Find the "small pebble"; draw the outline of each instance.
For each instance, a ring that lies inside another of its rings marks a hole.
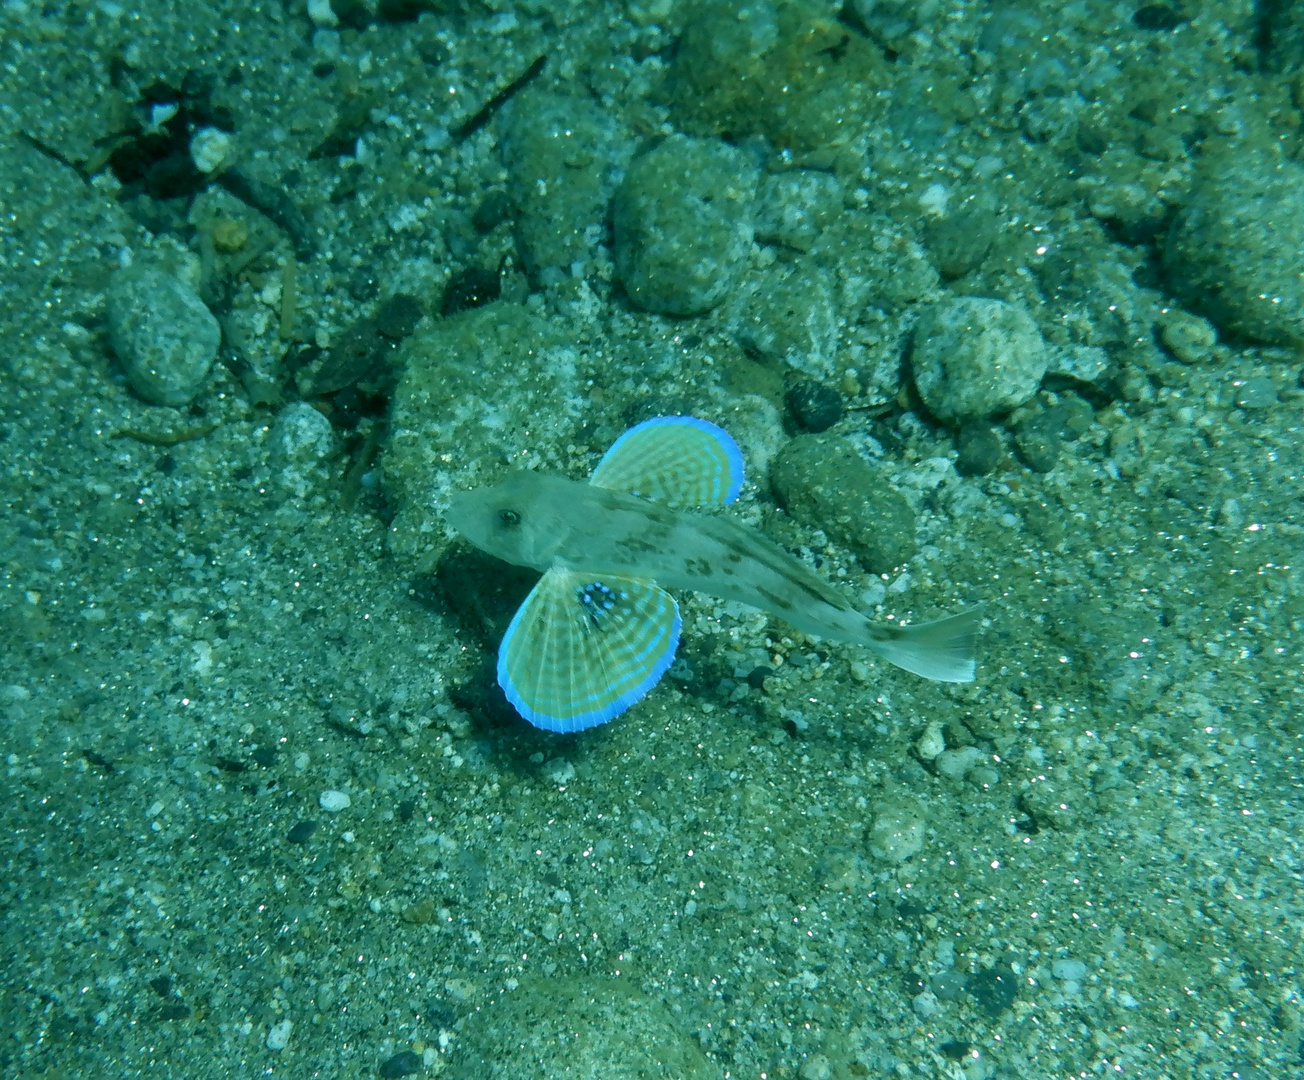
[[[197,131],[191,141],[189,149],[192,161],[196,169],[203,174],[214,173],[227,163],[231,155],[232,143],[230,135],[218,128],[212,127],[203,127]]]
[[[921,759],[931,762],[944,752],[946,747],[943,725],[938,721],[931,721],[916,743],[916,751]]]
[[[284,1050],[288,1045],[293,1025],[290,1019],[286,1018],[271,1026],[266,1039],[266,1046],[269,1050],[278,1051]]]
[[[923,815],[918,808],[901,804],[887,804],[878,809],[868,838],[870,851],[876,858],[895,863],[903,862],[922,850],[926,832],[926,823]]]
[[[1217,333],[1210,321],[1180,309],[1173,309],[1163,314],[1158,321],[1161,342],[1175,358],[1185,363],[1194,364],[1205,358],[1217,342]]]
[[[195,292],[173,276],[156,267],[133,265],[114,272],[107,294],[109,339],[131,387],[146,401],[160,405],[178,407],[191,403],[204,385],[220,345],[221,331],[216,319]]]
[[[976,765],[982,760],[983,754],[977,747],[970,746],[962,749],[948,750],[938,755],[934,762],[940,774],[950,779],[961,780]]]
[[[318,27],[331,28],[339,25],[339,19],[332,7],[330,0],[307,0],[307,10],[310,20]]]
[[[390,1080],[416,1074],[423,1070],[423,1058],[412,1050],[405,1050],[394,1055],[383,1062],[378,1069],[378,1076]]]
[[[925,990],[912,999],[913,1010],[920,1019],[927,1020],[935,1016],[941,1010],[938,998],[930,991]]]
[[[335,448],[335,436],[330,421],[317,409],[307,402],[299,401],[285,406],[277,416],[272,429],[270,444],[277,461],[284,465],[302,465],[314,463],[332,454]]]
[[[1052,975],[1059,980],[1079,983],[1085,978],[1087,971],[1086,964],[1078,959],[1056,959],[1052,965]]]
[[[800,1080],[831,1080],[834,1074],[830,1061],[825,1055],[817,1054],[806,1061],[801,1067],[798,1073]]]
[[[791,386],[785,396],[785,402],[795,423],[806,431],[814,433],[822,432],[833,426],[841,419],[843,410],[841,397],[833,388],[815,380],[801,380]]]
[[[337,813],[351,806],[351,799],[347,793],[335,790],[325,790],[319,796],[319,805],[325,812]]]

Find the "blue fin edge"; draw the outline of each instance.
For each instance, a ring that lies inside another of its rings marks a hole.
[[[599,465],[615,452],[628,438],[646,428],[664,426],[687,426],[695,428],[713,436],[725,451],[729,463],[731,484],[723,500],[724,504],[732,503],[740,496],[745,476],[745,462],[739,446],[730,434],[715,423],[687,415],[653,417],[643,421],[626,430],[608,449],[600,461]]]
[[[603,708],[568,718],[553,717],[533,709],[525,703],[505,670],[505,645],[517,627],[525,607],[524,602],[517,610],[500,644],[496,668],[497,680],[507,699],[522,717],[535,727],[557,733],[566,734],[582,731],[609,722],[643,698],[659,681],[674,661],[679,643],[682,622],[677,603],[671,633],[672,642],[670,647],[643,681]]]

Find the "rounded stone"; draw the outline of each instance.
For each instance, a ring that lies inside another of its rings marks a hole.
[[[1237,145],[1207,158],[1197,173],[1188,201],[1169,235],[1163,258],[1174,291],[1190,306],[1208,317],[1222,330],[1258,341],[1286,345],[1304,342],[1304,214],[1281,209],[1304,205],[1304,167],[1267,147]]]
[[[1212,324],[1200,317],[1179,309],[1173,309],[1163,314],[1158,321],[1160,336],[1164,345],[1175,358],[1185,363],[1194,364],[1206,358],[1217,343],[1217,334]]]
[[[197,294],[178,279],[157,268],[133,265],[114,272],[107,295],[109,339],[131,387],[145,400],[158,405],[181,407],[191,402],[203,387],[220,344],[221,334],[218,322]]]
[[[943,731],[943,725],[938,721],[930,721],[916,743],[915,749],[920,758],[926,761],[933,761],[946,750],[946,743]]]
[[[917,551],[916,518],[906,498],[888,484],[885,477],[869,465],[846,440],[827,434],[802,434],[791,440],[776,456],[771,468],[771,482],[778,500],[794,518],[814,528],[822,529],[830,539],[849,548],[869,572],[884,573],[907,561]]]
[[[284,465],[302,465],[311,464],[331,455],[335,449],[335,435],[330,420],[309,403],[300,401],[285,406],[278,415],[272,429],[271,444],[277,460]]]
[[[1004,446],[1000,436],[991,426],[983,423],[966,424],[959,432],[957,439],[958,457],[956,463],[956,471],[964,476],[977,476],[989,474],[997,469],[1004,455]]]
[[[876,810],[873,824],[868,839],[870,854],[887,862],[900,863],[919,853],[923,847],[927,829],[926,818],[920,806],[914,803],[897,802],[880,805]]]
[[[347,793],[336,790],[325,790],[319,796],[319,805],[322,810],[331,813],[338,813],[351,806],[351,799]]]
[[[813,378],[829,380],[835,376],[839,320],[829,275],[817,267],[776,268],[763,276],[741,305],[738,338],[744,348],[758,356],[780,361]]]
[[[521,96],[510,105],[501,151],[508,173],[512,201],[517,209],[516,236],[529,275],[544,285],[557,283],[591,258],[598,242],[604,238],[606,216],[615,184],[632,151],[631,141],[608,114],[586,99],[533,91]]]
[[[1084,961],[1068,958],[1060,958],[1052,962],[1052,974],[1056,979],[1064,981],[1080,982],[1085,978],[1088,969]]]
[[[742,152],[718,140],[673,135],[633,162],[615,195],[612,215],[616,269],[631,301],[643,310],[672,315],[696,315],[717,305],[729,294],[744,263],[753,238],[752,207],[757,182],[755,167]]]
[[[914,381],[927,407],[939,420],[956,425],[972,420],[981,420],[1009,411],[1029,400],[1038,388],[1050,361],[1047,347],[1033,319],[1021,309],[1001,300],[975,297],[959,297],[933,305],[925,311],[915,329],[913,359]]]
[[[213,127],[203,127],[196,132],[190,143],[190,153],[192,161],[198,171],[205,174],[213,173],[229,162],[232,151],[232,141],[230,135],[220,129]]]
[[[841,418],[843,409],[841,396],[832,387],[814,380],[801,380],[790,386],[785,395],[785,402],[794,421],[800,428],[812,433],[822,432],[835,425]]]
[[[450,1080],[518,1080],[523,1077],[548,1077],[554,1080],[592,1080],[597,1077],[638,1077],[642,1080],[720,1080],[720,1071],[708,1062],[695,1043],[679,1030],[666,1008],[622,980],[596,979],[541,980],[527,983],[492,1000],[467,1018],[451,1060]]]

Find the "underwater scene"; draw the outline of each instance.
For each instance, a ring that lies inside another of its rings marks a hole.
[[[0,8],[0,857],[0,1077],[22,1080],[441,1077],[445,1080],[1285,1080],[1304,1067],[1304,1],[1259,0],[4,0]]]

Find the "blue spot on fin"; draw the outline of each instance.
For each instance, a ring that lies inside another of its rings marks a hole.
[[[509,701],[533,726],[564,733],[583,730],[609,721],[645,696],[673,662],[682,623],[674,598],[648,580],[607,575],[597,578],[557,569],[546,572],[516,612],[499,648],[497,678]]]
[[[736,500],[743,484],[744,464],[740,449],[730,435],[715,424],[688,415],[651,418],[629,429],[616,440],[594,470],[590,481],[597,486],[637,494],[668,505],[681,506],[723,505]]]

